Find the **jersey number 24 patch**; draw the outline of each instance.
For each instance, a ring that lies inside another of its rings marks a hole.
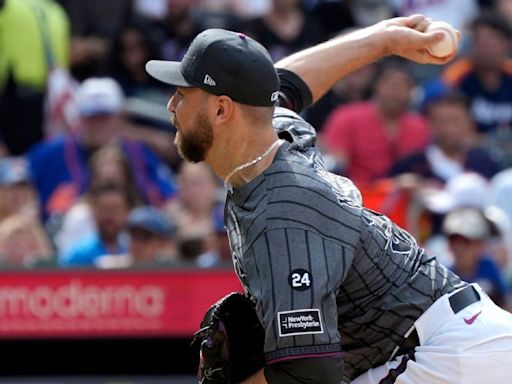
[[[302,291],[309,289],[312,285],[312,277],[309,271],[302,269],[295,269],[289,274],[288,278],[288,282],[292,289]]]

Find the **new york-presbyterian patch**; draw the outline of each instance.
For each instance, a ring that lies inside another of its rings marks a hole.
[[[279,337],[289,336],[324,333],[319,309],[303,309],[301,310],[283,311],[277,313],[279,333]]]

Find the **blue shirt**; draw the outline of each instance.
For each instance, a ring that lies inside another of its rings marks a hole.
[[[65,188],[72,189],[70,193],[76,197],[84,193],[89,184],[89,171],[87,165],[90,154],[75,137],[68,136],[58,138],[38,144],[29,151],[27,156],[29,161],[34,184],[38,192],[45,220],[51,212],[49,204],[55,196]],[[175,195],[177,187],[174,176],[170,170],[156,155],[152,150],[141,143],[122,139],[118,142],[129,163],[138,191],[147,204],[156,205]]]
[[[484,290],[498,305],[503,304],[507,293],[507,285],[505,279],[496,262],[488,255],[484,255],[479,262],[475,271],[472,276],[461,275],[457,269],[452,265],[451,270],[462,277],[465,281],[478,283]]]
[[[493,131],[501,124],[512,125],[512,76],[504,72],[502,74],[502,79],[501,83],[497,89],[492,91],[486,90],[474,72],[471,72],[463,78],[457,87],[470,98],[472,114],[478,125],[478,132],[485,133]]]
[[[93,266],[96,259],[101,256],[109,254],[122,254],[127,252],[128,248],[127,242],[123,236],[119,236],[117,247],[117,249],[112,250],[107,248],[96,232],[95,234],[79,242],[58,256],[58,263],[60,267],[89,266]]]

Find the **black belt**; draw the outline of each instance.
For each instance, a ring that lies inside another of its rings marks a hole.
[[[470,285],[454,294],[449,297],[449,302],[452,309],[455,314],[461,311],[461,310],[474,303],[480,301],[480,295],[472,285]]]
[[[461,310],[474,303],[480,301],[480,295],[472,285],[469,285],[461,290],[454,294],[449,297],[449,302],[452,309],[455,314],[461,311]],[[402,341],[398,350],[394,356],[398,356],[405,355],[413,349],[420,344],[418,335],[415,328],[408,337]]]

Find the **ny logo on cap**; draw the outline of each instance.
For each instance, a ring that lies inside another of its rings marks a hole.
[[[216,86],[216,83],[214,79],[212,78],[207,74],[206,74],[204,78],[203,83],[210,86]]]

